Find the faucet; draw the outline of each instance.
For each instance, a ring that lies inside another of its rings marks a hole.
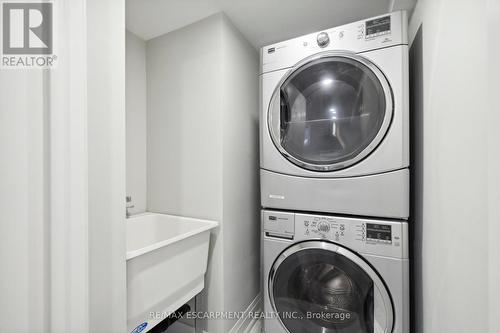
[[[132,198],[131,196],[126,196],[126,218],[129,218],[131,215],[129,211],[129,209],[134,208],[135,206],[131,204]]]

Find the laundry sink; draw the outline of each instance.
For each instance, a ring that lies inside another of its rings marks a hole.
[[[213,221],[153,213],[145,213],[128,218],[126,224],[127,296],[127,322],[128,332],[147,332],[167,316],[192,298],[204,288],[204,275],[206,271],[209,250],[210,230],[217,227],[218,223]]]

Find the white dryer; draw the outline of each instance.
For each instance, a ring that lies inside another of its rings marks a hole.
[[[409,141],[407,17],[404,11],[389,14],[349,24],[264,47],[261,51],[261,131],[260,135],[261,169],[261,202],[263,207],[292,210],[311,211],[407,219],[409,214]]]
[[[314,215],[266,210],[262,212],[263,271],[264,327],[264,333],[409,333],[409,292],[408,223],[400,221],[342,217],[331,215]]]

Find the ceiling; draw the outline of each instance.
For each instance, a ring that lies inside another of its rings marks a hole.
[[[183,27],[218,12],[224,12],[234,24],[257,49],[268,44],[358,20],[400,9],[412,10],[417,0],[126,0],[126,23],[127,29],[145,40],[150,39]]]

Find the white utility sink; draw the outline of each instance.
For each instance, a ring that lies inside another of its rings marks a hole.
[[[128,332],[147,332],[170,313],[176,310],[201,291],[204,287],[204,275],[207,268],[210,234],[210,230],[218,226],[217,222],[205,220],[154,213],[145,213],[128,218],[126,227],[127,291],[127,322]],[[150,313],[163,313],[163,318],[154,318]]]

